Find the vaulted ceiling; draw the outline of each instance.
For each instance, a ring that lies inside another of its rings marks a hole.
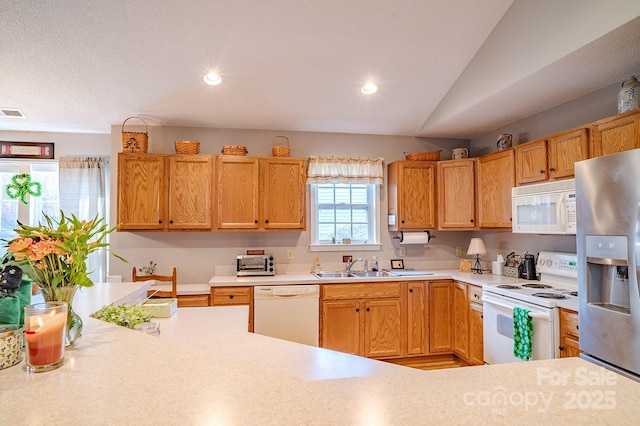
[[[0,130],[85,132],[110,133],[110,126],[132,115],[143,116],[151,125],[159,125],[403,135],[433,137],[471,138],[623,80],[640,72],[640,2],[636,0],[480,0],[347,0],[196,0],[24,1],[0,0],[0,109],[20,109],[26,118],[0,117]],[[203,76],[213,70],[223,78],[219,86],[204,85]],[[378,84],[378,92],[367,96],[359,90],[368,80]]]

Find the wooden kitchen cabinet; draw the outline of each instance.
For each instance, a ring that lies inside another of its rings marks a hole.
[[[253,286],[232,286],[228,287],[211,287],[210,302],[211,306],[225,306],[248,305],[249,309],[249,318],[248,331],[253,333],[254,327],[254,323],[253,290]]]
[[[468,291],[470,312],[469,321],[469,354],[468,361],[473,365],[484,365],[483,344],[483,316],[482,293],[482,288],[474,285],[468,285]]]
[[[511,229],[512,203],[511,189],[515,186],[515,159],[514,148],[504,150],[478,158],[476,174],[477,182],[477,200],[478,224],[480,228],[503,229]]]
[[[467,292],[467,284],[460,282],[454,282],[452,286],[453,300],[453,318],[452,322],[453,332],[453,350],[456,355],[466,360],[469,358],[469,346],[470,342],[469,337],[470,311]]]
[[[562,308],[559,309],[560,317],[560,357],[579,357],[581,353],[579,345],[579,332],[578,313],[574,311]]]
[[[590,157],[597,157],[634,149],[640,148],[640,110],[635,110],[611,117],[592,123],[591,127],[590,142]]]
[[[321,347],[373,358],[393,358],[402,356],[403,339],[402,334],[405,325],[402,313],[404,308],[401,292],[402,284],[398,282],[387,282],[383,283],[327,284],[322,286],[321,328]]]
[[[429,281],[428,290],[429,346],[429,353],[433,354],[452,353],[453,331],[451,324],[453,306],[452,302],[453,298],[451,281],[445,280],[438,280],[436,281]]]
[[[545,139],[533,141],[515,146],[515,159],[516,181],[517,185],[543,181],[548,179],[547,161],[547,143]]]
[[[163,230],[166,226],[166,193],[165,156],[159,155],[118,153],[118,179],[117,206],[119,230]]]
[[[437,162],[427,161],[398,161],[388,164],[388,208],[389,220],[388,229],[394,231],[435,229],[437,225],[436,182]]]
[[[547,137],[548,157],[548,170],[550,179],[557,179],[573,177],[575,173],[574,168],[575,163],[589,158],[589,130],[583,127],[563,132]]]
[[[202,295],[177,295],[178,303],[178,307],[205,307],[210,305],[210,294],[204,294]]]
[[[156,231],[179,230],[211,230],[211,221],[213,158],[208,156],[134,154],[118,153],[118,216],[119,230],[137,230]]]
[[[304,230],[306,226],[306,181],[305,160],[292,158],[264,158],[219,156],[217,160],[217,228],[223,230]]]
[[[407,356],[413,356],[424,355],[428,353],[427,314],[427,303],[428,299],[427,290],[427,283],[423,281],[407,281]]]
[[[445,230],[476,230],[475,185],[475,159],[462,159],[460,160],[441,161],[437,163],[437,185],[438,229]]]

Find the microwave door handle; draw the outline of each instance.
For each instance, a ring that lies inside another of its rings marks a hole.
[[[563,229],[566,229],[566,211],[565,200],[566,194],[561,194],[558,201],[557,212],[559,219],[560,217],[560,222],[562,225]]]
[[[482,300],[484,302],[507,309],[512,310],[513,310],[514,306],[504,304],[496,302],[497,301],[493,300],[483,297]],[[537,319],[550,320],[550,316],[548,314],[542,313],[536,313],[530,312],[529,311],[528,316],[534,319]]]

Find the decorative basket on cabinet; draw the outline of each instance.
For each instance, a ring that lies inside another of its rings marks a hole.
[[[406,152],[404,153],[406,160],[415,161],[438,161],[440,158],[440,151],[436,151],[432,152],[428,152],[412,153]]]
[[[248,152],[247,148],[244,146],[242,146],[224,145],[222,150],[222,154],[225,155],[245,156]]]
[[[199,149],[200,145],[199,141],[175,140],[174,143],[175,149],[177,154],[185,154],[194,155],[199,153]]]
[[[129,117],[125,119],[122,125],[122,144],[123,152],[138,153],[147,153],[148,145],[148,128],[147,124],[144,119],[137,117]],[[145,132],[133,132],[125,131],[124,127],[126,122],[133,118],[141,120],[145,126]]]
[[[272,156],[277,157],[289,157],[290,153],[290,142],[288,137],[282,136],[275,136],[272,140]],[[276,145],[276,139],[281,138],[286,140],[286,145]]]

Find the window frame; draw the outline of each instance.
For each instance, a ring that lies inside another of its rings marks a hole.
[[[365,243],[342,244],[341,240],[334,243],[318,243],[318,214],[317,191],[317,184],[309,184],[308,198],[309,211],[310,242],[309,247],[311,252],[334,251],[380,251],[382,247],[380,240],[380,208],[381,204],[380,197],[380,185],[374,184],[368,184],[374,187],[369,190],[371,194],[371,198],[369,206],[369,220],[374,221],[370,225],[370,231],[373,235],[372,241]]]

